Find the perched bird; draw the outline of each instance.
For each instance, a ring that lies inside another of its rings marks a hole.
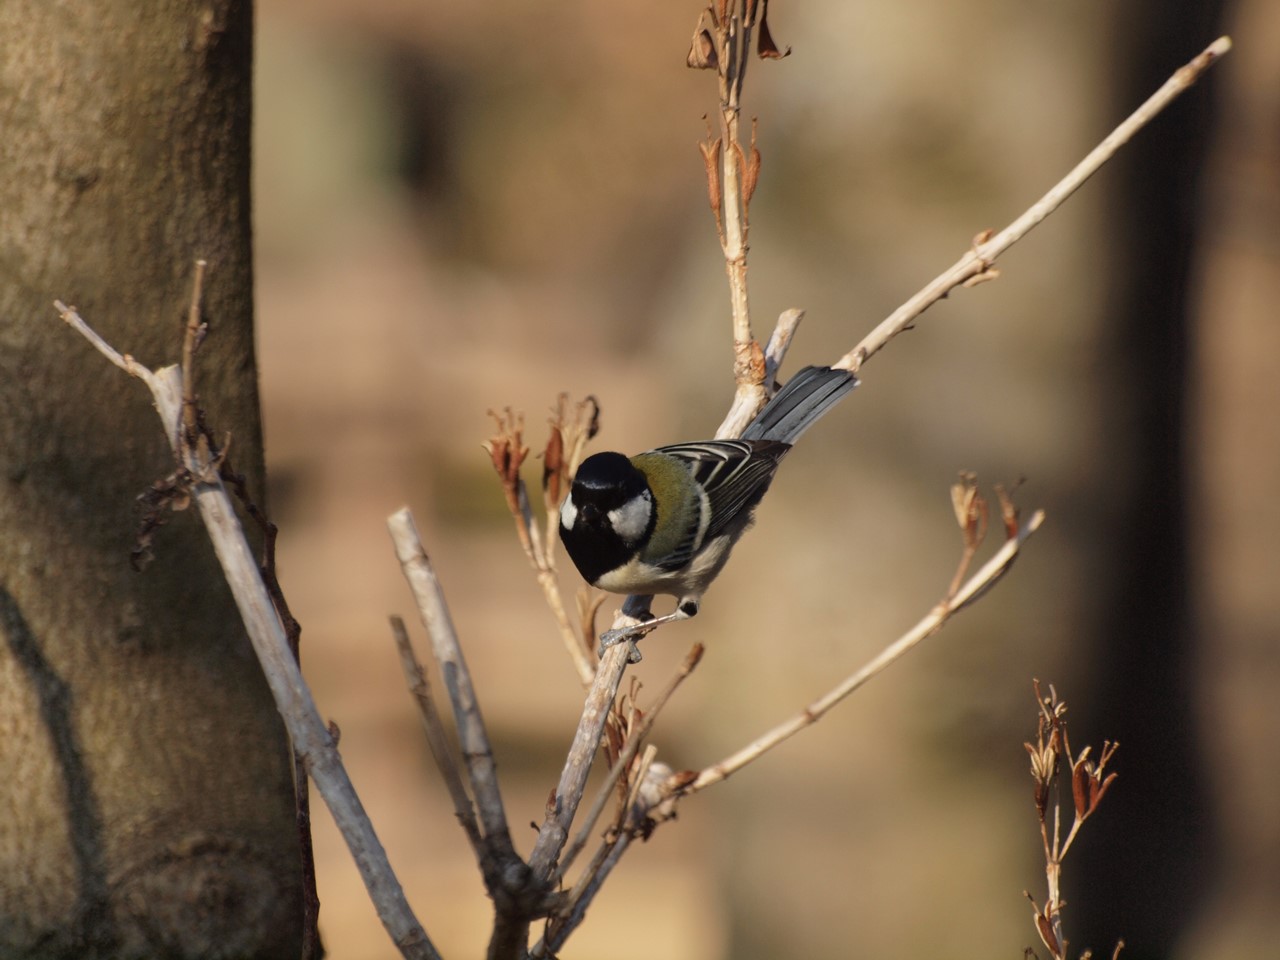
[[[597,453],[582,462],[560,511],[560,537],[570,558],[587,583],[609,592],[632,595],[623,611],[646,622],[626,629],[607,631],[601,638],[601,649],[644,633],[660,623],[696,616],[703,593],[723,568],[735,543],[750,525],[754,509],[765,494],[780,463],[799,437],[859,382],[850,371],[813,366],[800,370],[767,404],[736,440],[711,440],[663,446],[629,458],[617,452]],[[654,619],[648,609],[654,594],[671,594],[677,599],[675,613]]]

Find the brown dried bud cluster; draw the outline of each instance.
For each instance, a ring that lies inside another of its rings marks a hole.
[[[790,48],[780,49],[772,37],[767,18],[769,0],[716,0],[701,11],[692,39],[686,63],[692,69],[711,69],[723,72],[725,65],[733,60],[726,54],[730,40],[730,33],[734,26],[748,30],[756,29],[756,54],[761,59],[781,59],[790,55]]]
[[[1105,769],[1119,747],[1119,743],[1105,740],[1097,763],[1089,759],[1092,747],[1085,747],[1073,760],[1065,717],[1067,707],[1051,684],[1047,696],[1042,694],[1038,680],[1034,683],[1039,709],[1036,744],[1023,744],[1031,758],[1031,771],[1035,786],[1035,804],[1039,815],[1043,820],[1048,804],[1049,792],[1060,771],[1060,760],[1065,755],[1070,766],[1075,823],[1072,833],[1095,811],[1116,777],[1115,773],[1106,774]]]
[[[530,450],[523,444],[523,416],[507,406],[500,415],[491,409],[487,413],[493,418],[498,433],[482,445],[489,454],[494,468],[502,484],[509,506],[514,512],[518,512],[519,497],[520,469]]]
[[[1033,906],[1036,931],[1055,960],[1064,958],[1068,944],[1062,932],[1062,911],[1066,904],[1059,894],[1062,862],[1084,823],[1094,812],[1116,777],[1115,773],[1106,774],[1104,770],[1118,748],[1118,743],[1104,741],[1100,757],[1096,764],[1089,759],[1091,749],[1087,747],[1072,759],[1066,720],[1067,707],[1051,684],[1047,695],[1043,694],[1039,680],[1033,682],[1037,703],[1037,730],[1035,743],[1024,743],[1030,758],[1034,785],[1033,794],[1045,856],[1049,893],[1043,906],[1039,906],[1030,894],[1025,894]],[[1074,817],[1065,839],[1061,835],[1061,810],[1056,795],[1064,757],[1069,765]],[[1113,958],[1124,944],[1120,940]]]
[[[1081,822],[1088,818],[1097,808],[1101,800],[1117,776],[1114,772],[1103,777],[1105,767],[1118,748],[1119,743],[1104,740],[1100,758],[1096,764],[1087,759],[1091,748],[1084,748],[1072,765],[1072,788],[1076,819]]]
[[[967,550],[972,551],[977,549],[985,537],[989,511],[987,502],[978,489],[976,474],[968,471],[962,471],[957,482],[952,485],[951,490],[953,509]],[[1014,531],[1015,536],[1017,531],[1015,526]]]
[[[543,454],[543,479],[542,483],[545,500],[556,505],[560,502],[565,479],[564,440],[560,425],[554,419],[551,424],[548,442]]]

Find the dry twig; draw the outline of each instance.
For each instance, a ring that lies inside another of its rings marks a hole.
[[[753,49],[761,59],[778,59],[788,54],[775,46],[768,27],[768,0],[717,0],[702,11],[692,39],[687,61],[691,68],[713,70],[717,76],[719,96],[718,123],[719,135],[713,138],[709,123],[706,139],[699,145],[707,175],[709,202],[714,215],[729,284],[733,342],[735,397],[731,410],[716,436],[735,436],[765,400],[769,386],[765,354],[752,335],[747,284],[747,263],[750,201],[760,178],[761,155],[757,145],[757,124],[753,119],[749,147],[744,150],[740,139],[741,99],[746,73]]]
[[[705,648],[700,644],[695,644],[665,688],[661,691],[649,710],[645,712],[639,723],[630,729],[623,746],[604,781],[600,786],[595,799],[579,828],[579,832],[560,858],[556,874],[563,878],[580,852],[588,841],[591,832],[614,789],[628,771],[639,749],[645,742],[659,714],[679,686],[692,672],[700,661]]]
[[[703,655],[703,646],[696,644],[648,711],[635,718],[636,709],[628,710],[622,747],[572,843],[564,851],[557,868],[557,876],[562,880],[579,853],[585,846],[596,822],[616,787],[623,782],[626,795],[616,817],[592,858],[549,923],[543,938],[530,953],[536,958],[559,949],[584,918],[587,906],[618,862],[634,836],[648,837],[658,822],[650,817],[650,811],[666,803],[670,794],[662,789],[674,774],[665,764],[655,764],[656,747],[645,745],[645,756],[635,763],[636,754],[645,741],[658,715],[675,691],[696,667]],[[675,815],[673,808],[664,811],[663,818]]]
[[[510,849],[511,842],[498,784],[492,748],[471,679],[439,581],[421,542],[409,510],[403,508],[388,518],[387,524],[405,577],[416,600],[421,618],[431,640],[432,651],[446,680],[446,687],[453,710],[460,746],[476,801],[485,841]]]
[[[1061,877],[1062,863],[1084,823],[1095,811],[1116,777],[1116,773],[1105,774],[1105,769],[1119,747],[1118,742],[1104,741],[1097,764],[1089,759],[1091,748],[1087,747],[1073,758],[1069,740],[1066,718],[1067,706],[1050,684],[1048,696],[1043,694],[1039,680],[1033,680],[1038,710],[1036,743],[1024,743],[1031,762],[1031,774],[1035,784],[1034,799],[1046,866],[1047,898],[1041,907],[1028,891],[1023,893],[1033,906],[1035,927],[1042,941],[1056,960],[1065,960],[1068,943],[1063,931],[1062,914],[1065,903],[1061,897]],[[1064,756],[1070,768],[1070,782],[1074,814],[1072,824],[1065,839],[1061,835],[1060,775]],[[1118,955],[1124,944],[1120,940],[1112,956]]]
[[[606,722],[628,662],[628,644],[617,644],[607,650],[601,660],[584,706],[559,782],[548,804],[546,815],[529,859],[529,865],[535,877],[550,879],[581,800],[590,768],[600,744]]]
[[[471,678],[438,578],[422,545],[409,510],[404,507],[387,519],[388,526],[403,572],[418,605],[421,619],[430,636],[433,655],[444,677],[457,729],[459,742],[481,827],[480,863],[487,890],[494,899],[497,916],[489,953],[493,957],[511,956],[526,946],[529,919],[541,912],[543,895],[542,877],[532,874],[514,849],[501,796],[492,748]]]
[[[1190,62],[1178,70],[1146,101],[1125,120],[1038,201],[999,233],[984,232],[976,238],[971,250],[902,305],[833,365],[857,373],[866,361],[911,324],[924,311],[957,287],[970,286],[991,273],[996,259],[1052,213],[1141,129],[1181,94],[1191,87],[1231,46],[1231,39],[1223,35]]]
[[[910,630],[885,648],[874,658],[831,690],[788,720],[762,735],[730,756],[705,768],[690,782],[680,787],[678,792],[684,795],[693,794],[725,779],[782,742],[822,718],[831,708],[926,639],[935,634],[958,612],[972,602],[1007,573],[1022,545],[1042,524],[1045,514],[1037,510],[1015,537],[1010,538],[986,564],[949,597],[942,601]]]
[[[418,707],[428,745],[434,761],[444,780],[454,806],[455,814],[466,834],[479,861],[484,862],[483,841],[472,803],[455,760],[443,722],[437,710],[427,675],[413,649],[407,629],[402,618],[392,615],[390,621],[406,681]]]
[[[500,415],[491,411],[497,432],[483,445],[497,473],[523,549],[559,628],[564,645],[584,686],[591,685],[596,669],[589,654],[594,642],[571,623],[565,608],[556,576],[554,547],[558,537],[559,504],[582,457],[585,445],[598,429],[599,407],[593,396],[571,407],[562,393],[550,421],[550,433],[543,455],[544,468],[542,481],[545,533],[541,532],[533,516],[526,485],[521,475],[521,467],[529,452],[523,441],[523,418],[509,409]]]

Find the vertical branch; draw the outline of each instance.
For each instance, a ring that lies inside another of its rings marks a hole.
[[[759,386],[763,376],[752,376],[752,348],[754,341],[751,330],[747,283],[747,238],[749,227],[742,188],[743,154],[739,138],[741,97],[748,61],[747,53],[752,25],[749,12],[745,17],[738,0],[726,4],[722,33],[722,66],[718,72],[720,133],[723,145],[720,155],[723,235],[721,241],[729,284],[733,339],[735,383]]]
[[[188,319],[183,342],[181,368],[183,380],[183,401],[182,424],[188,436],[189,442],[193,442],[198,430],[197,401],[195,389],[194,358],[208,328],[201,320],[201,306],[205,272],[208,262],[199,258],[195,263],[192,297],[188,313]]]
[[[1041,907],[1029,892],[1023,892],[1033,906],[1036,931],[1055,960],[1066,960],[1068,943],[1064,931],[1062,914],[1066,904],[1061,895],[1062,863],[1083,824],[1095,811],[1116,777],[1114,772],[1108,774],[1104,771],[1119,745],[1105,740],[1097,763],[1089,759],[1091,748],[1087,747],[1073,758],[1067,728],[1067,706],[1050,684],[1048,696],[1043,694],[1039,680],[1033,680],[1038,709],[1036,742],[1023,743],[1031,761],[1031,773],[1035,784],[1034,799],[1045,856],[1046,900]],[[1060,783],[1064,762],[1069,770],[1074,817],[1066,839],[1061,836],[1062,814]],[[1113,959],[1124,945],[1121,939],[1113,952]],[[1051,838],[1047,818],[1051,813],[1053,822]]]
[[[462,827],[479,861],[483,862],[483,841],[473,806],[450,748],[444,725],[435,704],[427,674],[414,651],[403,619],[393,615],[389,620],[409,690],[417,705],[429,749],[453,802],[455,815]]]
[[[680,684],[692,673],[702,658],[704,647],[700,644],[695,644],[675,675],[658,695],[653,704],[629,732],[622,749],[602,784],[598,787],[595,799],[584,819],[574,840],[563,853],[557,868],[557,873],[561,879],[588,841],[591,833],[615,787],[627,772],[640,748],[644,743],[660,712]]]
[[[452,705],[462,754],[465,760],[486,844],[495,856],[514,859],[514,852],[499,788],[492,749],[468,668],[438,580],[422,545],[410,512],[403,507],[388,518],[387,523],[405,577],[418,604],[421,617],[430,637],[433,653],[440,667]]]
[[[734,426],[745,422],[764,402],[768,388],[765,353],[752,334],[747,279],[749,205],[759,178],[761,156],[757,146],[757,128],[753,119],[749,145],[744,150],[741,134],[742,93],[754,37],[758,56],[776,59],[786,55],[775,47],[767,27],[767,0],[716,0],[701,13],[686,63],[692,68],[716,70],[719,96],[718,124],[720,136],[713,140],[710,133],[700,147],[706,168],[709,200],[715,217],[729,284],[734,361],[735,401],[716,436],[735,436]]]
[[[571,623],[561,596],[555,568],[554,547],[557,537],[561,496],[567,490],[586,442],[598,428],[599,407],[592,396],[570,408],[565,395],[561,395],[550,423],[549,439],[543,454],[544,467],[542,484],[546,534],[544,538],[533,515],[527,487],[520,472],[529,451],[523,440],[523,417],[508,408],[500,415],[490,410],[498,432],[482,446],[488,452],[499,479],[523,549],[560,631],[566,649],[585,688],[590,686],[596,670],[582,635]]]
[[[568,833],[585,789],[587,777],[624,672],[628,664],[629,644],[616,644],[608,649],[601,661],[590,690],[557,788],[549,802],[546,816],[529,859],[529,866],[535,878],[545,879],[551,876],[560,853],[568,839]]]

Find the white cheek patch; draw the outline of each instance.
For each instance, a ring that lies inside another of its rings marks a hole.
[[[562,528],[566,530],[573,530],[578,515],[578,511],[572,500],[572,496],[567,496],[564,501],[560,510],[560,523]]]
[[[608,513],[608,520],[613,531],[628,545],[634,545],[642,539],[648,530],[653,507],[651,493],[646,490],[640,495]]]

